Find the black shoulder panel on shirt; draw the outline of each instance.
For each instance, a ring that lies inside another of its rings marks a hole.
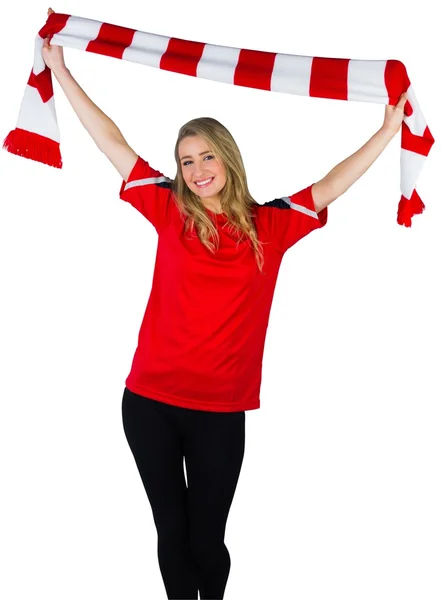
[[[288,205],[288,202],[281,198],[277,199],[275,199],[271,201],[265,203],[260,206],[267,207],[272,207],[284,209],[290,209],[291,207],[289,203]]]
[[[167,188],[170,189],[171,187],[171,182],[169,181],[163,181],[165,182],[155,183],[155,185],[156,185],[163,188]]]

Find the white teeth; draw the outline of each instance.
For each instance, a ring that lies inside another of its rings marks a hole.
[[[201,186],[206,184],[210,182],[213,178],[208,178],[210,179],[200,182],[196,182],[196,185],[200,185]]]

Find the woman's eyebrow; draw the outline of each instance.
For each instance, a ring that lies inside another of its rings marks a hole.
[[[207,153],[212,152],[208,150],[200,153],[199,152],[199,156],[200,156]],[[187,156],[183,156],[180,160],[183,160],[185,158],[193,158],[189,155],[185,155]]]

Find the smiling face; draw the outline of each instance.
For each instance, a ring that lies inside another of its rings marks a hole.
[[[223,188],[226,182],[226,174],[225,169],[212,151],[209,145],[202,137],[197,135],[183,138],[179,144],[178,151],[183,178],[189,188],[200,197],[203,204],[208,208],[218,213],[221,209],[220,198],[219,193]],[[203,187],[198,186],[197,182],[205,181],[211,179],[209,183]]]

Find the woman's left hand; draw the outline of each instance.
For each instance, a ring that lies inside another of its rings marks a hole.
[[[394,135],[398,132],[401,127],[404,116],[404,107],[407,100],[407,94],[405,91],[400,97],[397,106],[386,105],[385,110],[385,115],[383,124],[382,129],[386,130],[390,132]]]

